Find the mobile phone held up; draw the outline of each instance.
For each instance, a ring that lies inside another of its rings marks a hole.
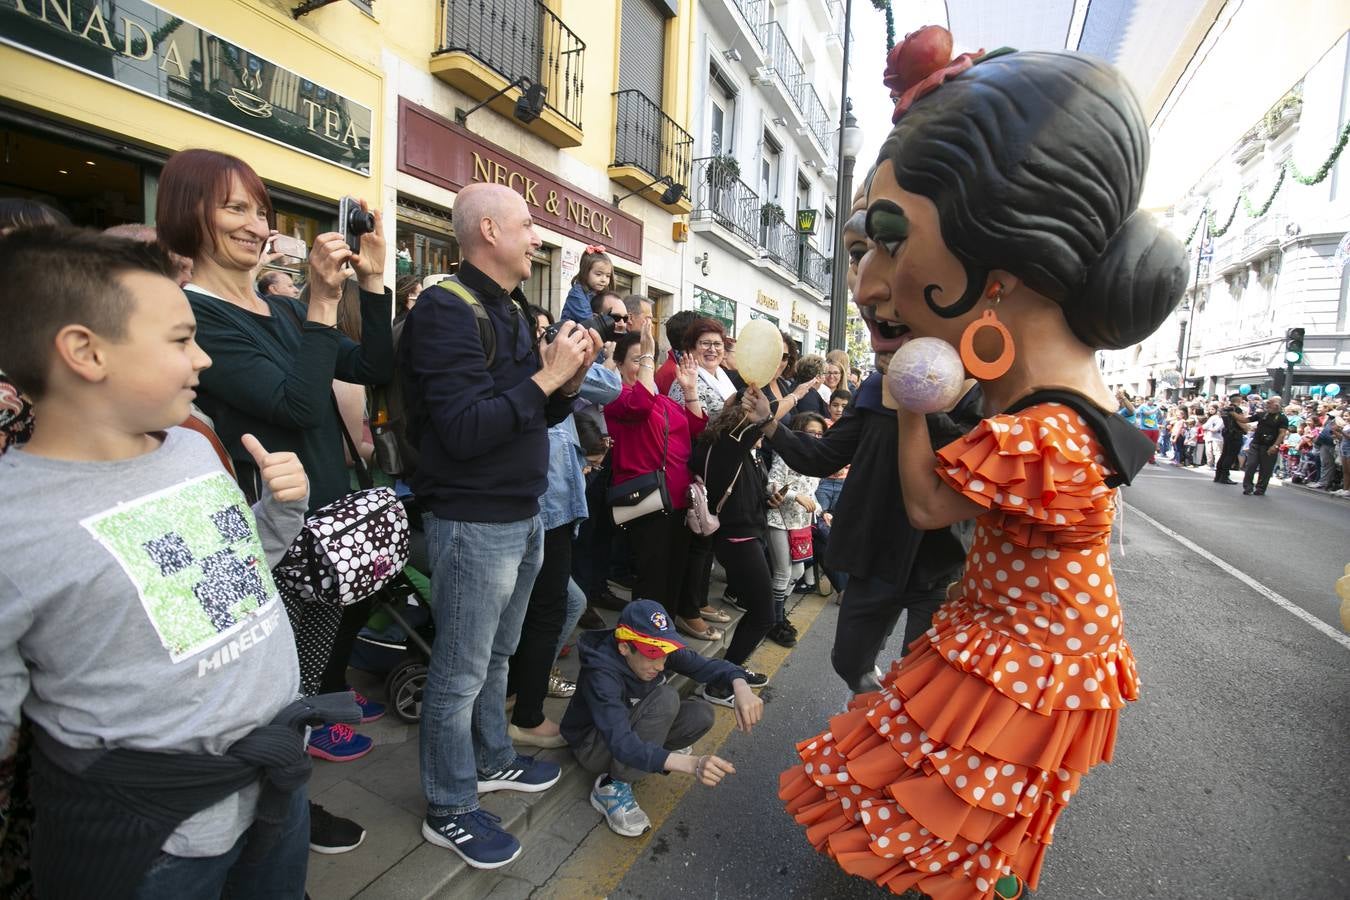
[[[303,240],[285,235],[278,234],[271,236],[263,255],[269,255],[275,253],[281,253],[284,259],[298,262],[307,259],[307,247]]]
[[[360,240],[363,235],[375,232],[375,222],[373,214],[363,209],[361,201],[351,197],[344,197],[340,200],[338,218],[344,239],[354,254],[360,254]]]

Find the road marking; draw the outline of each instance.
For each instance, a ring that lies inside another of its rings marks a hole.
[[[1278,593],[1257,581],[1253,578],[1150,516],[1135,505],[1128,504],[1132,514],[1141,518],[1188,549],[1201,556],[1242,582],[1286,611],[1301,619],[1345,648],[1350,650],[1350,636],[1334,628]]]
[[[600,820],[545,884],[531,896],[542,900],[570,900],[577,897],[605,897],[613,891],[643,854],[651,849],[652,838],[656,836],[687,792],[697,786],[692,778],[681,774],[663,778],[656,776],[643,779],[633,787],[640,804],[653,824],[652,829],[637,839],[617,836]],[[718,707],[718,715],[712,729],[696,743],[694,754],[716,753],[735,727],[735,718],[731,711]],[[792,651],[766,639],[747,661],[755,670],[773,676]],[[804,639],[828,600],[812,593],[802,598],[793,617]],[[765,715],[772,715],[772,706],[767,704]]]

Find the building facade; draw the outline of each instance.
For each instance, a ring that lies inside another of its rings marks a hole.
[[[219,148],[246,159],[266,181],[278,212],[278,229],[310,241],[333,224],[339,198],[350,194],[379,204],[384,176],[384,81],[376,56],[354,53],[373,22],[362,4],[344,3],[329,11],[322,36],[284,12],[292,4],[214,0],[120,0],[115,4],[78,0],[0,0],[0,124],[5,150],[1,164],[6,194],[37,197],[61,208],[78,224],[102,227],[131,222],[153,222],[159,171],[170,153],[186,147]]]
[[[6,188],[55,203],[82,225],[152,222],[158,171],[172,151],[207,146],[245,158],[264,178],[278,210],[278,230],[307,240],[335,226],[339,198],[356,195],[383,211],[389,243],[388,278],[451,271],[460,258],[450,216],[458,189],[474,181],[497,181],[522,193],[544,240],[525,290],[533,302],[559,312],[584,247],[603,244],[614,259],[617,288],[653,298],[663,318],[677,307],[683,286],[693,142],[687,130],[695,0],[327,0],[125,0],[112,6],[92,0],[0,0],[0,126],[6,133]]]
[[[1284,84],[1265,114],[1230,124],[1232,144],[1167,211],[1172,229],[1191,252],[1191,280],[1183,304],[1157,332],[1139,345],[1100,355],[1107,382],[1144,395],[1183,392],[1221,394],[1249,384],[1253,390],[1279,390],[1284,376],[1284,344],[1288,328],[1305,328],[1305,359],[1293,369],[1293,394],[1318,393],[1331,383],[1350,390],[1350,241],[1350,169],[1339,154],[1350,130],[1350,37],[1342,28],[1338,36],[1282,45],[1279,55],[1303,54],[1295,82]],[[1257,4],[1239,10],[1204,57],[1213,77],[1225,66],[1245,66],[1246,41],[1271,46],[1262,36],[1277,32],[1279,11]],[[1188,101],[1184,92],[1211,90],[1203,68],[1181,82],[1178,110]],[[1174,147],[1165,122],[1161,136],[1155,119],[1155,147]],[[1191,126],[1185,115],[1177,115],[1177,127]]]
[[[830,284],[836,224],[837,148],[843,53],[843,3],[820,0],[700,0],[691,69],[694,101],[690,117],[693,140],[691,234],[682,305],[721,320],[731,334],[756,317],[771,320],[808,354],[828,349]],[[798,229],[798,212],[814,212],[814,234]]]

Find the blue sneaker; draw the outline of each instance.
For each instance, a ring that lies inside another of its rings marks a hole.
[[[366,736],[356,734],[350,726],[343,724],[334,724],[312,729],[307,749],[310,756],[333,762],[344,762],[357,759],[369,753],[373,747],[373,740]]]
[[[617,834],[627,837],[638,837],[653,827],[649,818],[636,802],[630,784],[611,779],[608,784],[601,785],[607,776],[602,774],[596,778],[590,797],[591,806],[605,816],[609,828]]]
[[[515,837],[500,827],[500,818],[481,808],[468,813],[446,816],[426,816],[421,829],[424,839],[431,843],[454,851],[471,867],[482,869],[493,869],[509,864],[521,854],[521,845]]]
[[[351,692],[356,703],[360,706],[362,714],[360,724],[366,724],[375,721],[383,717],[387,711],[385,705],[372,700],[348,686],[344,690]]]
[[[477,784],[479,794],[500,790],[509,790],[525,792],[540,792],[554,785],[560,778],[561,770],[559,764],[547,761],[540,761],[533,757],[518,754],[510,765],[499,771],[487,776],[480,775]]]

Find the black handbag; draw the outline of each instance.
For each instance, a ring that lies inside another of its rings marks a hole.
[[[668,453],[669,418],[663,407],[664,422],[663,435],[663,454],[661,468],[612,485],[608,490],[607,497],[615,523],[621,525],[658,512],[671,512],[673,507],[666,481],[665,471]]]

